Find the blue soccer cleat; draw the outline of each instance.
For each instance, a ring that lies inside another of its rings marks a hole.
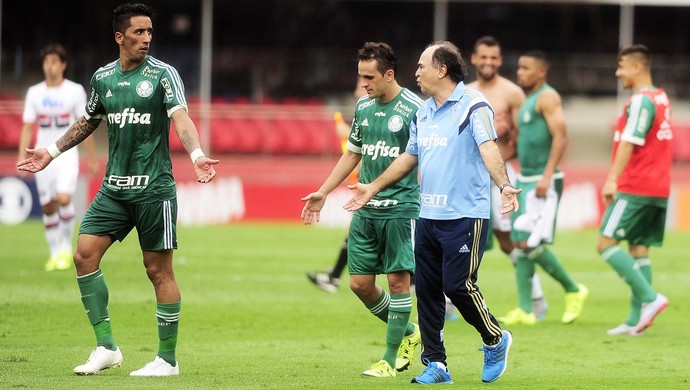
[[[484,361],[484,365],[482,375],[482,381],[488,383],[496,381],[504,372],[507,366],[508,353],[512,342],[512,335],[508,330],[503,330],[502,335],[501,342],[494,346],[484,346],[478,350],[485,352]]]
[[[411,383],[424,384],[452,384],[453,382],[451,378],[448,370],[442,368],[435,362],[430,362],[426,359],[424,359],[424,363],[428,366],[424,370],[420,376],[414,377],[411,381]]]

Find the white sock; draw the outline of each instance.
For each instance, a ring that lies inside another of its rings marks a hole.
[[[444,364],[440,362],[436,362],[436,364],[437,366],[445,371],[447,371],[445,364]]]
[[[543,292],[541,284],[540,279],[536,273],[535,273],[532,278],[532,300],[544,298],[543,297]]]
[[[58,213],[55,213],[50,215],[43,214],[43,217],[42,217],[45,229],[45,237],[49,247],[51,257],[56,257],[59,251],[60,247],[60,221]]]
[[[71,201],[67,206],[59,207],[58,213],[60,217],[60,235],[61,233],[60,242],[60,250],[72,253],[72,241],[74,230],[75,223],[74,219],[75,215],[75,209],[74,205]]]

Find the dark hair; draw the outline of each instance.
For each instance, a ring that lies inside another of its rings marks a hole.
[[[533,59],[535,59],[543,64],[547,69],[550,65],[550,64],[545,53],[545,52],[538,50],[533,50],[525,53],[520,56],[535,58]]]
[[[67,53],[65,49],[62,45],[55,43],[46,45],[41,51],[40,56],[41,60],[45,60],[45,56],[53,54],[56,55],[61,59],[59,60],[64,63],[67,61]]]
[[[481,37],[475,42],[473,49],[473,52],[476,52],[479,46],[483,45],[491,47],[498,47],[500,51],[500,44],[497,39],[492,36],[488,35]]]
[[[448,41],[437,41],[427,46],[427,47],[438,46],[432,55],[432,66],[436,69],[440,68],[444,64],[447,69],[447,74],[453,82],[458,83],[464,81],[467,76],[467,63],[462,57],[460,50],[452,43]]]
[[[135,16],[146,16],[150,18],[153,18],[153,11],[151,7],[146,4],[138,3],[125,3],[117,6],[114,11],[113,22],[113,33],[119,32],[124,34],[126,30],[131,24],[131,18]]]
[[[382,75],[388,70],[391,69],[397,74],[397,59],[391,46],[382,42],[366,42],[362,48],[358,52],[358,61],[366,61],[377,60],[377,68]]]
[[[624,56],[634,56],[637,61],[641,62],[644,66],[649,67],[651,63],[651,55],[649,49],[645,45],[639,44],[636,44],[622,47],[619,54],[619,59]]]

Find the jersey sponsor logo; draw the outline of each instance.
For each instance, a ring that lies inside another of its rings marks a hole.
[[[366,118],[362,121],[361,126],[369,126],[368,119],[369,118]]]
[[[154,68],[150,68],[148,65],[141,71],[141,75],[147,77],[154,79],[158,79],[158,75],[162,72],[159,70]]]
[[[413,109],[407,106],[400,101],[398,101],[394,107],[394,111],[395,111],[401,114],[406,117],[408,117],[412,114],[413,110]]]
[[[377,117],[386,117],[386,113],[384,112],[376,112],[374,115]]]
[[[448,200],[448,195],[436,194],[420,193],[420,200],[422,204],[427,207],[446,207]]]
[[[95,76],[95,80],[97,81],[104,78],[114,74],[115,72],[115,68],[114,68],[110,70],[109,71],[98,74]]]
[[[114,96],[113,95],[110,89],[109,88],[105,96],[106,98],[110,97]]]
[[[41,103],[43,107],[48,108],[54,109],[58,109],[62,108],[64,104],[63,103],[62,101],[53,99],[49,97],[45,97],[42,101]]]
[[[163,78],[162,80],[161,78],[161,83],[164,89],[165,93],[165,99],[168,101],[172,100],[174,96],[173,90],[172,90],[170,82],[167,78]]]
[[[91,90],[89,100],[87,104],[87,110],[89,113],[93,113],[96,109],[98,105],[99,99],[98,95],[95,90],[92,87]]]
[[[154,90],[153,84],[149,81],[148,80],[144,80],[140,82],[139,82],[136,87],[136,91],[139,96],[145,98],[150,96],[153,94]]]
[[[119,82],[117,85],[122,87],[123,86],[130,86],[131,84],[127,81],[121,81],[123,82]]]
[[[428,137],[422,137],[417,139],[417,144],[421,147],[444,147],[448,146],[448,137],[440,137],[437,133],[433,133]]]
[[[357,110],[360,110],[367,107],[372,106],[375,102],[375,100],[373,99],[366,102],[362,103],[358,106]]]
[[[391,132],[395,132],[394,133],[399,131],[403,128],[404,124],[402,117],[398,115],[394,115],[389,119],[388,124],[388,128]]]
[[[385,144],[387,142],[379,140],[375,145],[371,144],[364,144],[361,149],[362,155],[366,155],[371,156],[371,161],[375,160],[379,157],[388,157],[397,158],[400,154],[400,147],[396,146],[391,147]]]
[[[381,199],[379,200],[375,199],[371,199],[367,204],[367,206],[380,208],[381,207],[385,207],[394,206],[398,204],[398,201],[394,199]]]
[[[125,108],[122,113],[109,113],[107,117],[110,124],[115,124],[119,125],[119,128],[123,128],[127,124],[151,124],[151,113],[137,113],[134,108]]]
[[[110,175],[107,180],[107,183],[110,187],[121,190],[138,189],[144,189],[148,186],[150,178],[148,175],[136,175],[126,176]]]

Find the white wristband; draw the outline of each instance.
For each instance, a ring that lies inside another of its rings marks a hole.
[[[205,155],[203,151],[199,148],[197,148],[190,153],[190,157],[192,161],[192,163],[195,163],[197,159],[201,157],[205,157]]]
[[[46,147],[48,153],[50,154],[53,159],[57,158],[62,152],[59,149],[56,144],[57,143],[53,143]]]

